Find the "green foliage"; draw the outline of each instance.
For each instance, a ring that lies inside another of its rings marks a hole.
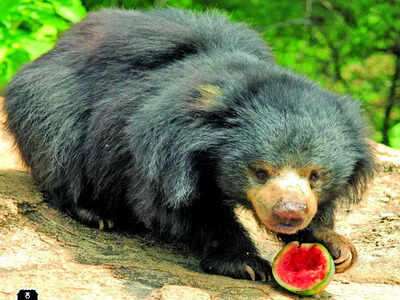
[[[22,64],[35,59],[52,48],[60,33],[68,28],[70,23],[78,22],[85,16],[86,10],[82,5],[80,0],[0,0],[0,90],[8,82]]]

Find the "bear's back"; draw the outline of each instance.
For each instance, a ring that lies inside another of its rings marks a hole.
[[[245,25],[231,22],[216,12],[210,11],[205,14],[197,14],[193,12],[173,9],[162,9],[143,12],[139,11],[130,11],[114,9],[106,9],[101,11],[88,14],[87,18],[75,26],[58,41],[55,51],[69,52],[71,56],[85,57],[89,64],[99,64],[103,61],[107,61],[108,65],[112,61],[124,68],[138,69],[142,71],[148,69],[159,68],[188,56],[218,52],[224,54],[231,52],[241,52],[258,57],[263,60],[272,60],[272,55],[268,47],[255,31],[251,30]]]

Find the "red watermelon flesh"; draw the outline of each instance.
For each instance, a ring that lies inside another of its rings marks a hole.
[[[273,264],[273,273],[274,277],[279,284],[290,291],[303,295],[313,295],[323,290],[333,278],[334,271],[334,262],[327,249],[321,244],[306,243],[301,245],[297,242],[291,242],[282,249],[275,258]]]

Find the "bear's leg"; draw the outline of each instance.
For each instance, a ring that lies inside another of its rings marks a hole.
[[[235,278],[267,281],[272,278],[272,273],[270,263],[260,257],[253,243],[250,239],[247,232],[236,218],[231,210],[227,208],[222,208],[219,214],[218,222],[213,222],[216,220],[209,220],[207,227],[202,228],[208,237],[204,246],[204,257],[201,261],[201,266],[204,271],[209,273],[229,276]]]
[[[112,229],[114,227],[114,223],[112,220],[103,218],[98,215],[94,212],[90,210],[78,206],[74,206],[74,208],[69,211],[69,213],[79,220],[81,222],[88,225],[93,227],[97,227],[100,230],[108,229]]]
[[[65,202],[65,200],[60,198],[62,194],[56,192],[42,191],[43,199],[48,202],[52,204],[62,208],[66,213],[75,219],[89,226],[100,229],[98,230],[110,229],[114,228],[114,222],[110,219],[106,219],[100,216],[92,210],[82,207],[75,203],[67,202],[67,204],[59,204]],[[66,198],[68,196],[63,196]]]

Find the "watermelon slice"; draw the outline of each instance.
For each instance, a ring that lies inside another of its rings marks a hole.
[[[326,248],[322,245],[318,243],[307,243],[301,244],[296,241],[288,244],[278,253],[273,262],[272,269],[274,277],[278,284],[284,288],[294,293],[301,295],[313,295],[323,290],[333,278],[335,271],[334,261]]]

